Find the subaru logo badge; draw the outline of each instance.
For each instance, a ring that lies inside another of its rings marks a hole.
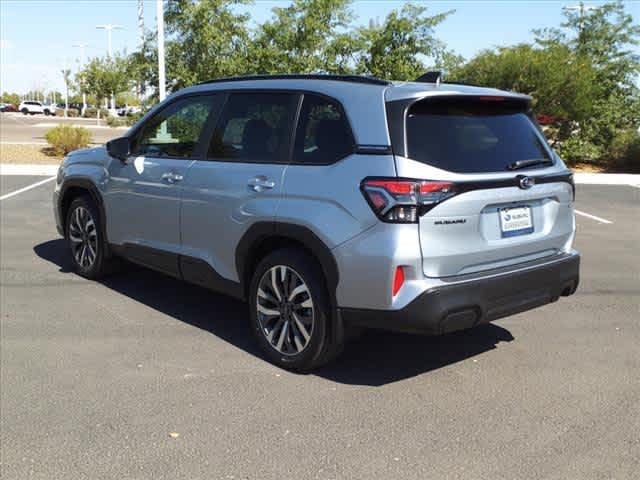
[[[526,176],[522,176],[520,177],[519,178],[519,187],[522,189],[529,189],[535,185],[535,179],[531,177]]]

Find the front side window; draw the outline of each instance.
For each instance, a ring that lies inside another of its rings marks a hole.
[[[241,93],[232,93],[225,105],[215,130],[209,147],[208,158],[220,160],[242,162],[283,163],[287,161],[291,128],[296,107],[298,96],[294,94],[284,93],[262,93],[245,92]]]
[[[215,99],[215,95],[189,97],[175,102],[150,119],[142,128],[132,148],[132,154],[147,156],[187,158],[193,157],[204,127],[211,112]]]
[[[354,143],[349,124],[342,110],[336,102],[320,96],[309,94],[305,94],[296,134],[293,162],[300,164],[331,164],[345,157],[354,151]]]

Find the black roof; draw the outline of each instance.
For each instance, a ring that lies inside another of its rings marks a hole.
[[[283,79],[296,80],[325,80],[347,82],[360,83],[385,86],[391,84],[391,82],[374,77],[354,75],[313,74],[276,74],[272,75],[257,75],[243,76],[219,78],[198,83],[200,85],[215,83],[254,80],[279,80]]]

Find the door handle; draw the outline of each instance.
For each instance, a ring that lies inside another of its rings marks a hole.
[[[248,181],[248,185],[253,191],[257,192],[261,192],[265,190],[271,189],[275,187],[275,182],[271,181],[266,176],[262,175],[258,175]]]
[[[178,174],[174,172],[167,172],[163,174],[161,178],[168,183],[173,184],[182,181],[184,177],[180,174]]]

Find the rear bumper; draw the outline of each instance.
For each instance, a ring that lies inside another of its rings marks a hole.
[[[452,279],[449,283],[427,290],[410,303],[400,310],[370,310],[345,308],[340,310],[346,325],[366,327],[405,332],[430,334],[435,335],[469,328],[553,302],[561,296],[568,296],[576,291],[579,281],[579,270],[580,256],[574,252],[546,262],[534,262],[517,270],[499,271],[490,276],[469,275]]]

